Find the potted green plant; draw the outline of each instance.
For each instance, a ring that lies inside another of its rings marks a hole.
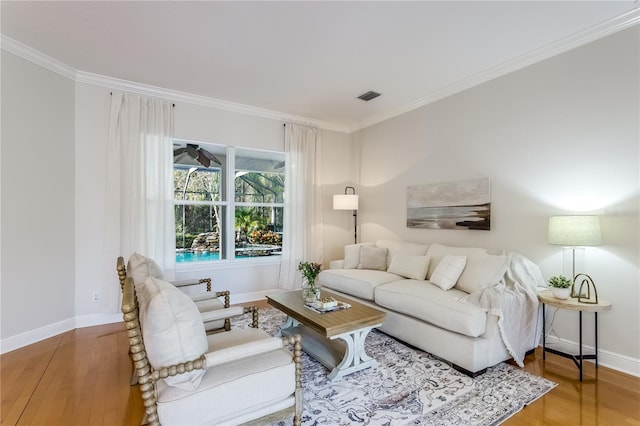
[[[303,293],[303,297],[306,302],[314,302],[320,298],[320,288],[316,281],[321,270],[321,266],[319,263],[307,262],[299,262],[298,269],[301,273],[303,277],[303,283],[302,287]]]
[[[567,299],[569,296],[571,291],[571,287],[573,283],[570,279],[564,276],[558,275],[559,276],[554,276],[549,279],[548,282],[551,288],[553,295],[558,299]]]

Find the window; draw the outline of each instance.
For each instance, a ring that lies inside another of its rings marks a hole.
[[[236,243],[235,247],[236,255],[249,256],[261,256],[281,253],[282,243],[284,200],[284,155],[245,149],[237,149],[235,154],[235,174],[234,178]]]
[[[194,143],[175,140],[174,145],[174,185],[176,256],[176,262],[212,261],[280,255],[282,247],[283,218],[284,210],[284,176],[285,154],[281,153]]]

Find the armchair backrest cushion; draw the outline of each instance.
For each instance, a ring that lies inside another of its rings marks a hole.
[[[150,276],[145,282],[148,299],[146,306],[139,305],[143,337],[148,358],[150,363],[155,369],[193,360],[208,352],[208,343],[201,315],[194,302],[184,293],[171,284]],[[206,370],[194,370],[194,371],[173,376],[164,379],[167,384],[184,390],[196,390]]]
[[[152,288],[146,288],[146,280],[150,277],[165,281],[165,277],[163,271],[155,261],[138,253],[134,252],[130,257],[127,264],[127,275],[133,279],[139,306],[140,306],[141,311],[147,306],[150,296],[154,293]]]
[[[127,266],[127,275],[133,278],[134,283],[143,282],[150,276],[162,280],[166,280],[163,270],[159,266],[154,260],[135,252],[129,258]]]

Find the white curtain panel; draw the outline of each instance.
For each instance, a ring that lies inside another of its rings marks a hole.
[[[113,92],[112,97],[107,162],[107,222],[105,240],[110,246],[110,258],[113,268],[117,254],[124,256],[126,261],[133,252],[138,252],[153,259],[163,268],[168,279],[175,279],[175,239],[173,195],[173,158],[172,147],[173,125],[173,105],[168,101],[144,97],[132,94]]]
[[[319,129],[287,123],[285,127],[285,151],[287,155],[284,223],[284,231],[283,252],[280,269],[279,286],[285,289],[301,288],[302,277],[297,268],[299,262],[304,261],[323,263],[322,227],[323,223],[322,210],[323,212],[320,174],[321,154],[321,134]]]

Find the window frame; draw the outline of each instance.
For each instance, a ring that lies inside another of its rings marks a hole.
[[[186,143],[207,146],[214,146],[225,149],[226,157],[224,167],[221,167],[220,171],[223,182],[219,201],[199,201],[177,200],[173,199],[174,211],[176,206],[199,205],[210,206],[214,205],[223,208],[227,212],[223,216],[223,228],[224,232],[222,236],[224,248],[220,249],[227,253],[227,257],[216,260],[176,262],[176,271],[192,271],[225,268],[246,267],[248,263],[264,264],[277,264],[281,262],[282,255],[259,256],[243,258],[236,257],[235,252],[236,248],[235,237],[235,213],[237,207],[264,207],[281,208],[285,211],[285,202],[279,203],[265,203],[237,202],[235,190],[236,156],[239,150],[245,155],[252,152],[260,152],[268,155],[281,156],[286,165],[287,157],[284,152],[242,147],[205,142],[198,142],[174,138],[173,143]],[[287,181],[285,177],[283,195],[286,190]],[[282,236],[287,232],[283,222]],[[172,174],[176,165],[172,164]],[[174,250],[178,249],[174,240]]]

